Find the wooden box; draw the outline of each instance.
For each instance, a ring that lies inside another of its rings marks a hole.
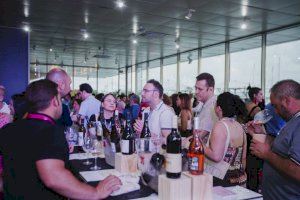
[[[121,153],[116,153],[115,156],[115,169],[120,172],[123,173],[133,173],[137,172],[137,167],[138,159],[137,154],[125,155]]]
[[[204,173],[202,174],[204,175],[193,175],[188,172],[183,172],[184,175],[190,178],[191,182],[191,200],[210,200],[214,199],[212,197],[213,179],[212,175]]]
[[[165,174],[159,176],[158,189],[158,195],[160,200],[191,200],[191,179],[183,174],[180,175],[182,176],[178,179],[173,179],[167,178]]]

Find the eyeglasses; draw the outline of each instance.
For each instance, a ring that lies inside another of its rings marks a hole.
[[[155,91],[159,91],[156,89],[151,89],[153,90],[147,89],[143,89],[142,92],[147,93],[148,92],[152,92],[150,91],[154,92]]]
[[[118,102],[114,100],[111,100],[107,99],[109,100],[104,100],[105,102],[112,103],[116,104]]]

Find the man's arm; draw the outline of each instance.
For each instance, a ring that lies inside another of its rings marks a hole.
[[[36,161],[36,165],[39,176],[43,182],[47,187],[64,196],[73,199],[101,199],[105,198],[111,194],[111,193],[119,188],[121,184],[120,180],[116,176],[111,176],[107,178],[102,181],[95,187],[90,186],[81,182],[75,178],[71,172],[65,168],[63,160],[53,159],[45,159],[43,160]]]
[[[272,166],[281,173],[299,182],[300,182],[300,165],[295,163],[291,159],[287,158],[283,158],[283,157],[271,151],[269,143],[262,143],[258,141],[254,140],[252,140],[252,142],[250,146],[251,153],[258,157],[263,159],[268,162]]]

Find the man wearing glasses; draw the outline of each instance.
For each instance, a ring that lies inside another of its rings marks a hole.
[[[171,131],[172,125],[172,119],[175,114],[172,108],[163,103],[162,99],[163,93],[163,88],[161,84],[157,81],[152,79],[147,82],[142,91],[142,102],[147,103],[150,107],[150,112],[148,122],[152,141],[157,145],[161,144],[166,142],[166,138]],[[141,133],[143,128],[143,124],[142,120],[136,120],[134,127],[137,133]]]
[[[202,109],[196,114],[200,119],[200,123],[201,137],[203,138],[203,142],[206,143],[208,138],[209,133],[211,132],[214,125],[217,120],[217,117],[214,111],[215,104],[217,99],[214,93],[215,82],[214,78],[211,74],[207,73],[200,73],[196,78],[195,91],[195,95],[198,101],[202,102],[203,104]]]

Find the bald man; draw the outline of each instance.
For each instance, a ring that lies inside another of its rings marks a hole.
[[[63,69],[59,68],[52,68],[47,74],[45,78],[54,82],[58,85],[58,92],[62,98],[67,95],[70,91],[71,90],[70,86],[71,82],[71,78],[69,76]],[[72,120],[70,116],[70,112],[68,106],[64,104],[62,104],[62,109],[63,109],[61,117],[57,120],[57,123],[63,125],[61,126],[67,127],[72,126]]]

